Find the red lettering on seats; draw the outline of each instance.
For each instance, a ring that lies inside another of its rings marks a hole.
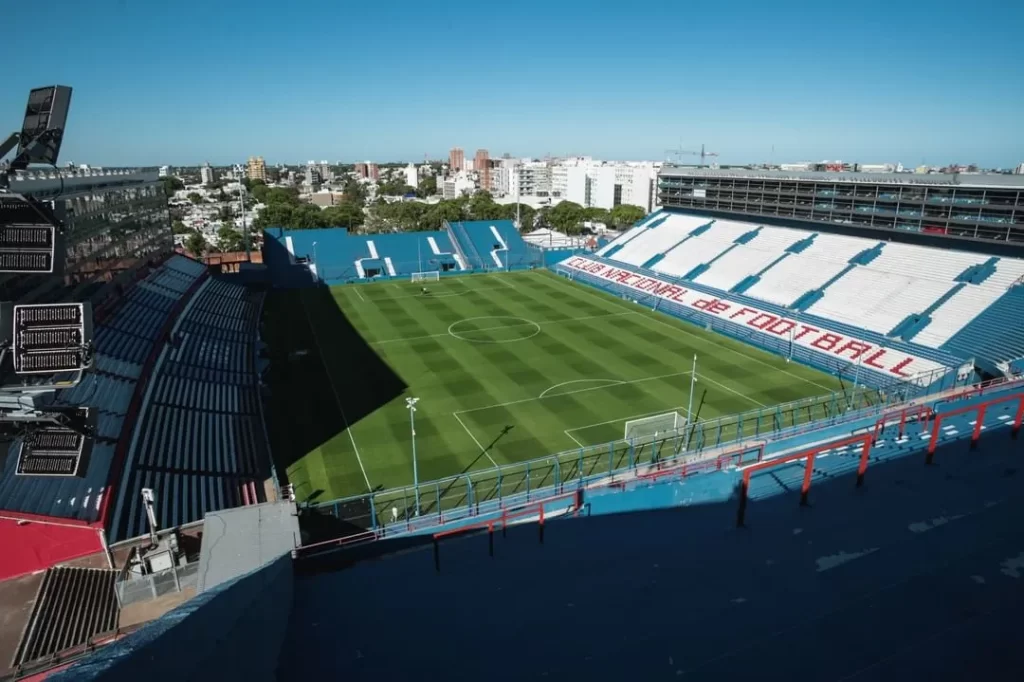
[[[677,292],[673,293],[671,297],[672,300],[681,303],[685,302],[681,297],[688,292],[688,290],[680,287]]]
[[[843,339],[843,337],[832,333],[823,333],[820,337],[816,339],[811,343],[812,347],[825,351],[832,351]]]
[[[863,363],[877,369],[887,370],[888,368],[883,365],[875,363],[878,359],[885,355],[886,351],[885,349],[880,349],[870,356],[864,359]]]
[[[759,313],[758,310],[747,307],[743,307],[739,310],[731,315],[729,319],[734,319],[747,313]]]
[[[859,341],[851,340],[834,352],[837,355],[841,355],[847,351],[853,351],[852,360],[855,360],[865,353],[872,349],[871,345]]]
[[[766,327],[774,324],[780,320],[776,316],[765,313],[761,313],[751,320],[746,321],[748,325],[762,330]]]
[[[908,357],[894,366],[889,371],[902,377],[907,377],[912,376],[912,374],[903,372],[902,369],[907,366],[913,362],[913,358]]]
[[[778,321],[768,326],[765,330],[773,334],[781,336],[787,334],[797,326],[796,322],[784,319],[779,319]],[[780,326],[784,326],[785,327],[780,329]]]
[[[797,340],[809,333],[821,331],[814,327],[804,324],[800,324],[801,331],[794,336],[794,340]]]
[[[695,302],[692,306],[707,312],[717,315],[729,309],[730,305],[722,301],[719,299],[715,298],[713,299],[701,299]]]

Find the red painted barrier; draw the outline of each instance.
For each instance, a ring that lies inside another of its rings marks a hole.
[[[750,479],[754,473],[802,459],[806,459],[803,481],[801,487],[801,505],[807,505],[815,458],[819,453],[853,444],[861,444],[862,448],[857,475],[857,486],[861,486],[867,468],[870,451],[874,436],[871,432],[810,447],[799,452],[763,461],[744,468],[741,482],[737,521],[737,527],[744,527]]]
[[[947,412],[939,413],[934,420],[926,456],[926,463],[932,465],[937,445],[942,422],[949,418],[973,412],[977,412],[971,439],[971,448],[975,447],[980,436],[985,415],[989,407],[1000,404],[1017,401],[1018,405],[1012,427],[1012,436],[1016,438],[1024,418],[1024,392],[1022,392],[996,398],[985,402],[960,408]]]
[[[69,525],[0,517],[0,558],[0,581],[22,575],[44,570],[56,564],[104,551],[98,530],[82,525]]]

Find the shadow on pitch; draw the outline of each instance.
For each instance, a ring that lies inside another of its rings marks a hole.
[[[402,394],[407,385],[371,348],[336,304],[327,286],[311,286],[303,289],[278,289],[270,291],[265,303],[262,336],[267,343],[270,363],[266,378],[269,390],[266,415],[267,426],[279,478],[287,483],[287,468],[307,454],[343,433],[346,424],[353,425]]]
[[[486,447],[482,449],[475,459],[462,470],[459,475],[464,475],[472,469],[496,446],[498,442],[512,431],[516,426],[511,424],[505,426]],[[456,477],[449,482],[445,488],[440,491],[440,499],[446,499],[449,492],[457,485],[465,485],[464,481]],[[437,499],[428,504],[424,504],[421,497],[421,513],[426,514],[436,509]],[[457,507],[466,504],[466,493],[464,493],[452,506]],[[490,497],[485,497],[477,501],[486,501]],[[408,510],[407,513],[411,514],[415,510]]]

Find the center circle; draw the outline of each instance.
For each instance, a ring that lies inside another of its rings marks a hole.
[[[514,316],[480,316],[460,320],[450,325],[448,329],[448,334],[455,338],[472,343],[489,343],[494,344],[509,343],[526,340],[538,335],[541,329],[539,324],[528,319]]]

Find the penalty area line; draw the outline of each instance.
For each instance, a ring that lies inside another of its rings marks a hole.
[[[452,412],[453,415],[480,450],[490,461],[495,467],[499,467],[497,463],[485,449],[463,421],[460,417],[458,412]]]

